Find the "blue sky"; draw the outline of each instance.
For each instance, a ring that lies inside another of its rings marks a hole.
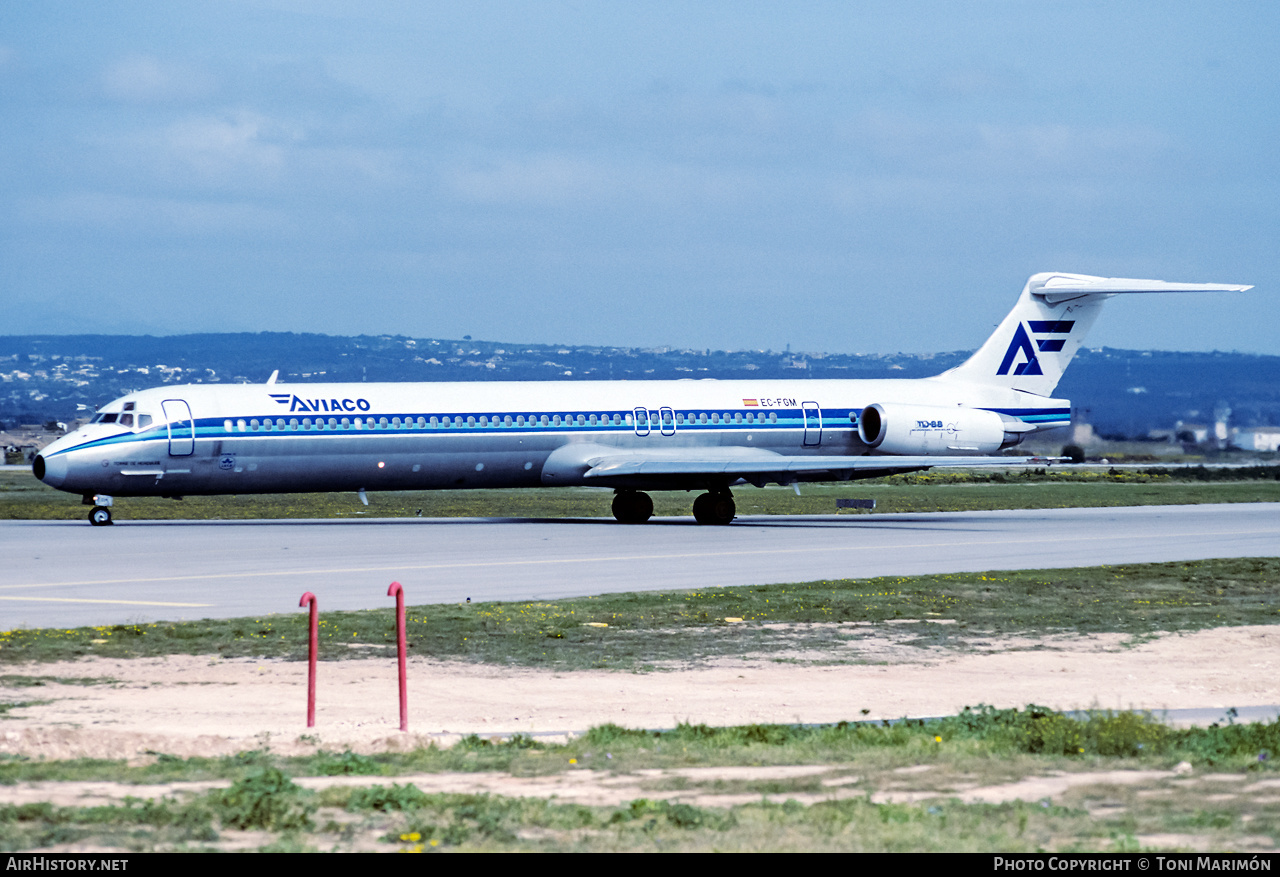
[[[1280,354],[1277,235],[1280,225],[1280,4],[1167,2],[631,3],[13,2],[0,10],[0,333],[275,331],[393,334],[535,342],[881,352],[976,348],[1005,313],[1028,276],[1040,270],[1258,285],[1253,293],[1149,297],[1109,303],[1090,345]]]

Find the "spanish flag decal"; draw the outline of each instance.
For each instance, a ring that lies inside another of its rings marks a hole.
[[[759,407],[758,399],[743,399],[743,405],[747,407]]]

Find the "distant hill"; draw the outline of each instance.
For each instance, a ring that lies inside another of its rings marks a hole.
[[[907,378],[932,376],[963,361],[970,352],[877,355],[576,346],[378,336],[351,337],[285,333],[160,336],[73,335],[0,336],[0,426],[56,420],[67,422],[130,390],[166,384],[264,381],[277,368],[283,382],[646,379]],[[1280,425],[1280,357],[1227,353],[1190,353],[1102,349],[1081,351],[1054,395],[1071,399],[1080,419],[1089,421],[1103,435],[1141,437],[1150,429],[1171,428],[1177,420],[1209,422],[1218,407],[1231,407],[1234,426]]]

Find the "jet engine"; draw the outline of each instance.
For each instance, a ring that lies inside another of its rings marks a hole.
[[[1032,425],[1013,417],[986,410],[960,407],[950,408],[934,406],[876,403],[863,408],[858,423],[859,438],[870,447],[885,453],[904,455],[949,455],[986,454],[1019,444],[1024,434],[1036,428]]]

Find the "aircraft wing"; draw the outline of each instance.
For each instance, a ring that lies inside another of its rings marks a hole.
[[[708,449],[689,448],[685,454],[647,454],[634,452],[595,457],[585,460],[589,467],[582,477],[591,480],[634,477],[725,475],[750,481],[763,477],[767,480],[779,480],[775,476],[798,476],[788,480],[808,480],[804,476],[821,475],[855,477],[860,473],[865,477],[872,472],[879,474],[936,467],[968,467],[1011,466],[1051,462],[1050,458],[1038,457],[926,456],[786,456],[768,452],[756,452],[749,455],[708,453]]]

